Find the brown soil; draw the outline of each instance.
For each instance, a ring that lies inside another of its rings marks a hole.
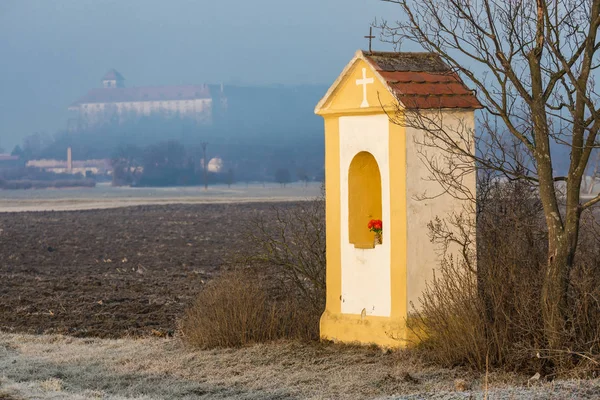
[[[83,337],[87,336],[112,337],[172,334],[176,329],[178,318],[205,282],[224,265],[234,260],[252,245],[244,240],[243,225],[256,211],[269,212],[274,204],[251,203],[247,204],[219,204],[148,206],[88,211],[0,213],[0,330],[11,332],[42,333],[60,333]]]

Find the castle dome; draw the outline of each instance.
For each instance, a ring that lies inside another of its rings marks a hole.
[[[124,83],[125,79],[118,71],[114,69],[110,69],[102,78],[103,87],[105,88],[124,87]]]

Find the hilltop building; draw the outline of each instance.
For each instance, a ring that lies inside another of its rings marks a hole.
[[[88,128],[107,121],[120,122],[129,119],[144,116],[158,115],[168,117],[183,117],[195,119],[198,123],[209,124],[213,122],[215,110],[222,110],[226,104],[222,89],[217,86],[199,85],[125,87],[125,79],[116,69],[111,69],[102,78],[102,87],[89,90],[88,93],[69,106],[69,110],[75,113],[69,124],[71,130]]]

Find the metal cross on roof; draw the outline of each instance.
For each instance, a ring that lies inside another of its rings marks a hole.
[[[369,35],[364,37],[364,38],[369,39],[369,53],[373,52],[372,51],[372,39],[376,38],[374,37],[372,33],[372,27],[370,27],[370,30]]]

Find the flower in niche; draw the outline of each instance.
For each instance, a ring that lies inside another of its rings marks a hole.
[[[373,232],[374,232],[379,235],[382,233],[382,221],[373,219],[374,220],[370,220],[368,224],[368,229]]]

